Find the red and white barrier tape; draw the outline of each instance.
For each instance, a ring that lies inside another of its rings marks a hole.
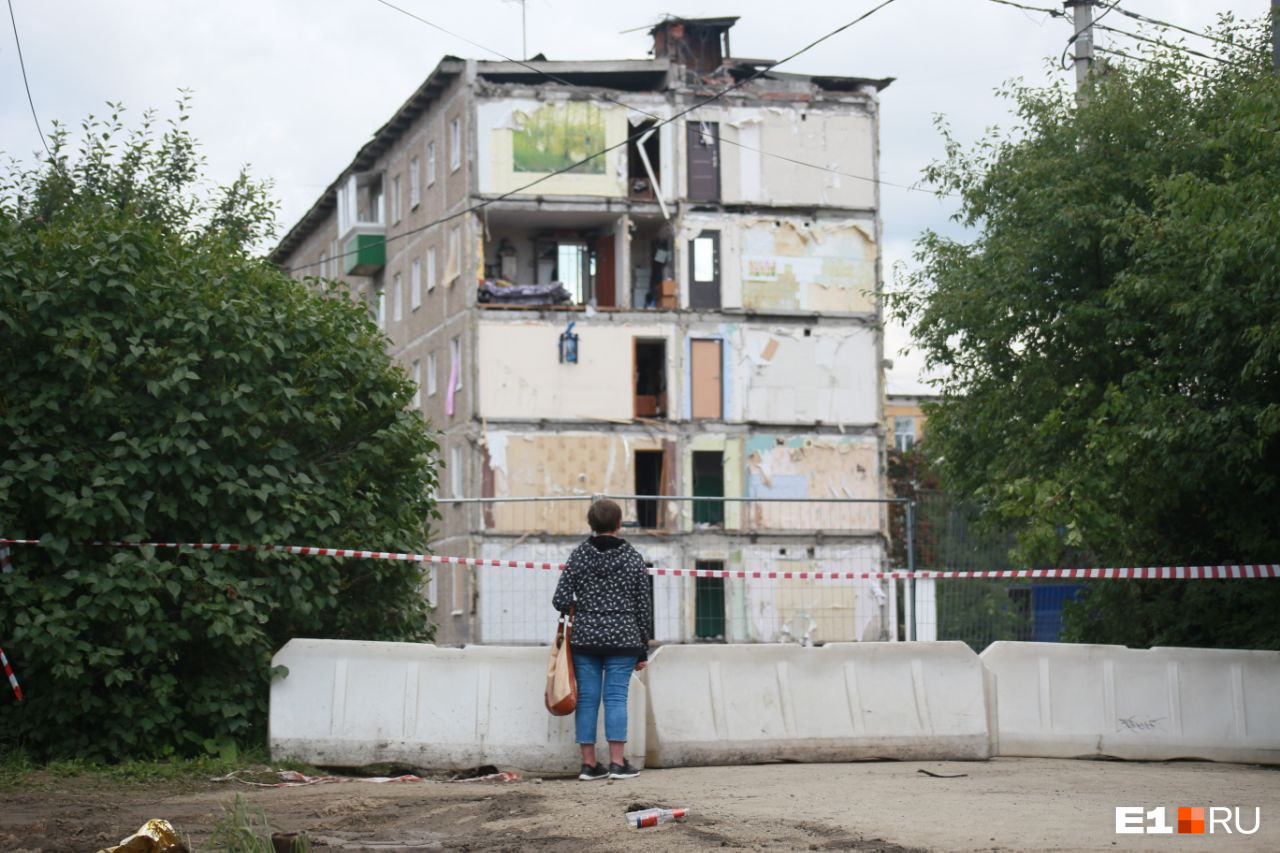
[[[10,664],[1,647],[0,650],[0,664],[11,685],[17,701],[23,701],[24,699],[22,690]]]
[[[986,579],[1053,578],[1085,580],[1106,579],[1247,579],[1280,578],[1280,564],[1181,566],[1104,568],[1061,568],[977,571],[894,570],[882,571],[749,571],[647,568],[648,573],[658,576],[802,580],[809,579],[851,580],[858,579]],[[435,564],[552,570],[564,570],[564,563],[466,558],[419,554],[305,546],[229,544],[225,543],[183,543],[94,541],[86,544],[106,547],[153,548],[286,553],[298,555],[411,561]],[[40,545],[39,540],[19,539],[0,539],[0,545]]]

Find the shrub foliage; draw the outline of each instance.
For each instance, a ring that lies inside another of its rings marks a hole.
[[[1280,263],[1280,79],[1271,66],[1269,26],[1223,19],[1219,61],[1198,64],[1176,49],[1156,49],[1139,64],[1113,64],[1094,76],[1079,100],[1063,88],[1009,88],[1021,127],[992,133],[970,151],[948,136],[946,160],[927,170],[930,181],[962,198],[959,218],[975,235],[968,242],[926,232],[917,246],[921,265],[896,303],[932,365],[948,371],[942,402],[930,410],[929,446],[949,493],[981,502],[990,520],[1020,529],[1018,561],[1045,564],[1084,554],[1107,565],[1275,562],[1280,544]],[[1071,619],[1075,638],[1136,643],[1280,644],[1274,620],[1254,620],[1254,614],[1280,605],[1280,583],[1184,584],[1092,585]],[[1235,628],[1265,622],[1251,640]]]
[[[335,287],[292,280],[253,254],[253,246],[271,236],[275,214],[265,186],[242,175],[227,187],[207,183],[182,103],[176,119],[160,127],[150,116],[126,133],[118,107],[108,121],[87,120],[77,153],[65,132],[55,132],[53,157],[34,170],[11,170],[0,187],[0,449],[0,536],[41,539],[41,547],[14,548],[14,572],[0,577],[0,641],[20,673],[28,701],[0,706],[0,736],[38,756],[71,755],[95,759],[201,752],[263,737],[272,652],[293,636],[417,640],[430,635],[422,567],[414,563],[94,546],[93,541],[296,543],[423,551],[427,542],[436,445],[428,425],[406,408],[412,385],[385,353],[384,339],[364,307]]]

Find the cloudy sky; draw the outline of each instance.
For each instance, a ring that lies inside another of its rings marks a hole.
[[[103,114],[106,101],[123,102],[134,115],[151,106],[168,116],[180,88],[194,91],[193,132],[202,142],[212,178],[229,181],[245,163],[257,177],[273,178],[281,207],[281,233],[289,228],[367,140],[446,54],[482,58],[521,53],[521,8],[518,0],[395,0],[396,4],[457,34],[446,35],[373,0],[11,0],[35,106],[46,132],[53,119],[75,126],[88,114]],[[875,15],[792,61],[782,69],[802,73],[897,78],[882,95],[882,179],[910,185],[942,151],[933,118],[944,115],[961,140],[976,140],[988,126],[1010,124],[1006,103],[992,94],[999,83],[1019,76],[1032,83],[1071,80],[1071,72],[1053,68],[1072,30],[1065,21],[983,0],[896,0]],[[731,35],[733,54],[756,58],[782,58],[874,6],[879,0],[757,0],[605,3],[600,0],[527,0],[527,50],[555,59],[644,58],[650,41],[643,28],[667,13],[691,17],[740,15]],[[887,277],[896,263],[909,263],[914,240],[924,228],[960,233],[949,220],[955,205],[925,193],[884,186],[882,193]],[[23,84],[11,29],[0,35],[0,153],[29,162],[40,145]],[[1201,30],[1225,10],[1245,18],[1265,14],[1270,0],[1123,0],[1121,8]],[[919,355],[900,351],[910,343],[903,329],[889,328],[890,391],[922,390]],[[1132,52],[1135,41],[1100,32],[1098,44]],[[1105,23],[1132,31],[1139,23],[1114,12]],[[1025,0],[1027,5],[1060,8],[1058,0]],[[1204,49],[1209,43],[1191,38],[1191,46]]]

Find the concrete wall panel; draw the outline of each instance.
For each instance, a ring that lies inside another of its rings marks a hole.
[[[870,313],[875,311],[875,277],[876,251],[869,223],[816,223],[811,220],[787,219],[743,222],[740,235],[741,295],[743,307],[759,310],[778,309],[800,311]]]
[[[1164,760],[1187,758],[1237,762],[1280,763],[1280,652],[1171,648],[1136,650],[1118,646],[1036,643],[995,642],[983,652],[981,661],[996,675],[1000,746],[1002,755],[1049,757],[1111,757],[1135,760]]]
[[[922,644],[835,644],[819,648],[729,645],[663,647],[645,673],[649,701],[647,762],[660,767],[753,763],[778,760],[843,761],[878,758],[914,760],[964,760],[989,758],[992,751],[987,699],[982,666],[976,655],[962,642]]]
[[[736,387],[730,401],[741,407],[730,416],[757,422],[818,422],[830,425],[877,424],[878,361],[876,355],[876,333],[872,328],[832,329],[819,327],[808,330],[793,328],[737,329],[733,351],[741,369],[731,372]]]
[[[778,436],[761,432],[746,438],[744,449],[747,459],[747,487],[749,496],[783,498],[880,498],[879,446],[876,438],[867,436],[825,437]],[[753,529],[829,529],[875,531],[881,528],[883,511],[876,505],[755,503],[749,509],[751,517],[748,523]]]
[[[487,764],[542,773],[575,772],[581,762],[574,738],[574,717],[553,717],[544,710],[543,699],[548,648],[479,647],[442,648],[427,644],[293,639],[273,657],[273,665],[288,667],[289,674],[272,682],[268,741],[274,759],[292,758],[324,766],[355,766],[391,762],[427,769],[460,770]],[[637,764],[644,756],[645,704],[644,685],[633,676],[629,704],[628,756]]]
[[[559,338],[566,324],[558,322],[482,321],[478,323],[479,359],[483,367],[480,383],[480,416],[485,418],[535,420],[542,418],[602,420],[629,420],[635,415],[634,390],[634,346],[636,337],[667,340],[668,362],[675,362],[673,328],[642,324],[578,323],[574,330],[579,336],[579,362],[562,364],[559,359]],[[669,408],[674,404],[671,369],[667,379]]]

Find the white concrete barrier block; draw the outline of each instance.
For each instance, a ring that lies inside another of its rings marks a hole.
[[[316,765],[351,766],[391,762],[424,769],[468,769],[487,764],[541,773],[576,772],[580,761],[574,730],[574,716],[553,717],[544,709],[543,698],[548,650],[544,647],[493,647],[442,648],[424,644],[305,639],[293,639],[273,657],[273,664],[288,667],[288,674],[273,681],[270,700],[269,741],[273,758],[296,758]],[[645,688],[639,677],[631,677],[627,757],[641,767],[645,749]],[[601,708],[598,741],[603,756],[603,712]]]
[[[996,642],[985,650],[980,659],[996,676],[999,749],[1001,755],[1049,757],[1110,757],[1134,760],[1165,760],[1181,758],[1253,763],[1280,763],[1280,652],[1181,648],[1130,649],[1120,646],[1044,643]]]
[[[868,759],[987,759],[992,753],[984,672],[978,658],[963,642],[929,643],[839,643],[808,649],[793,645],[695,645],[662,647],[645,672],[649,703],[646,763],[661,767],[754,763],[774,760],[841,761]]]

